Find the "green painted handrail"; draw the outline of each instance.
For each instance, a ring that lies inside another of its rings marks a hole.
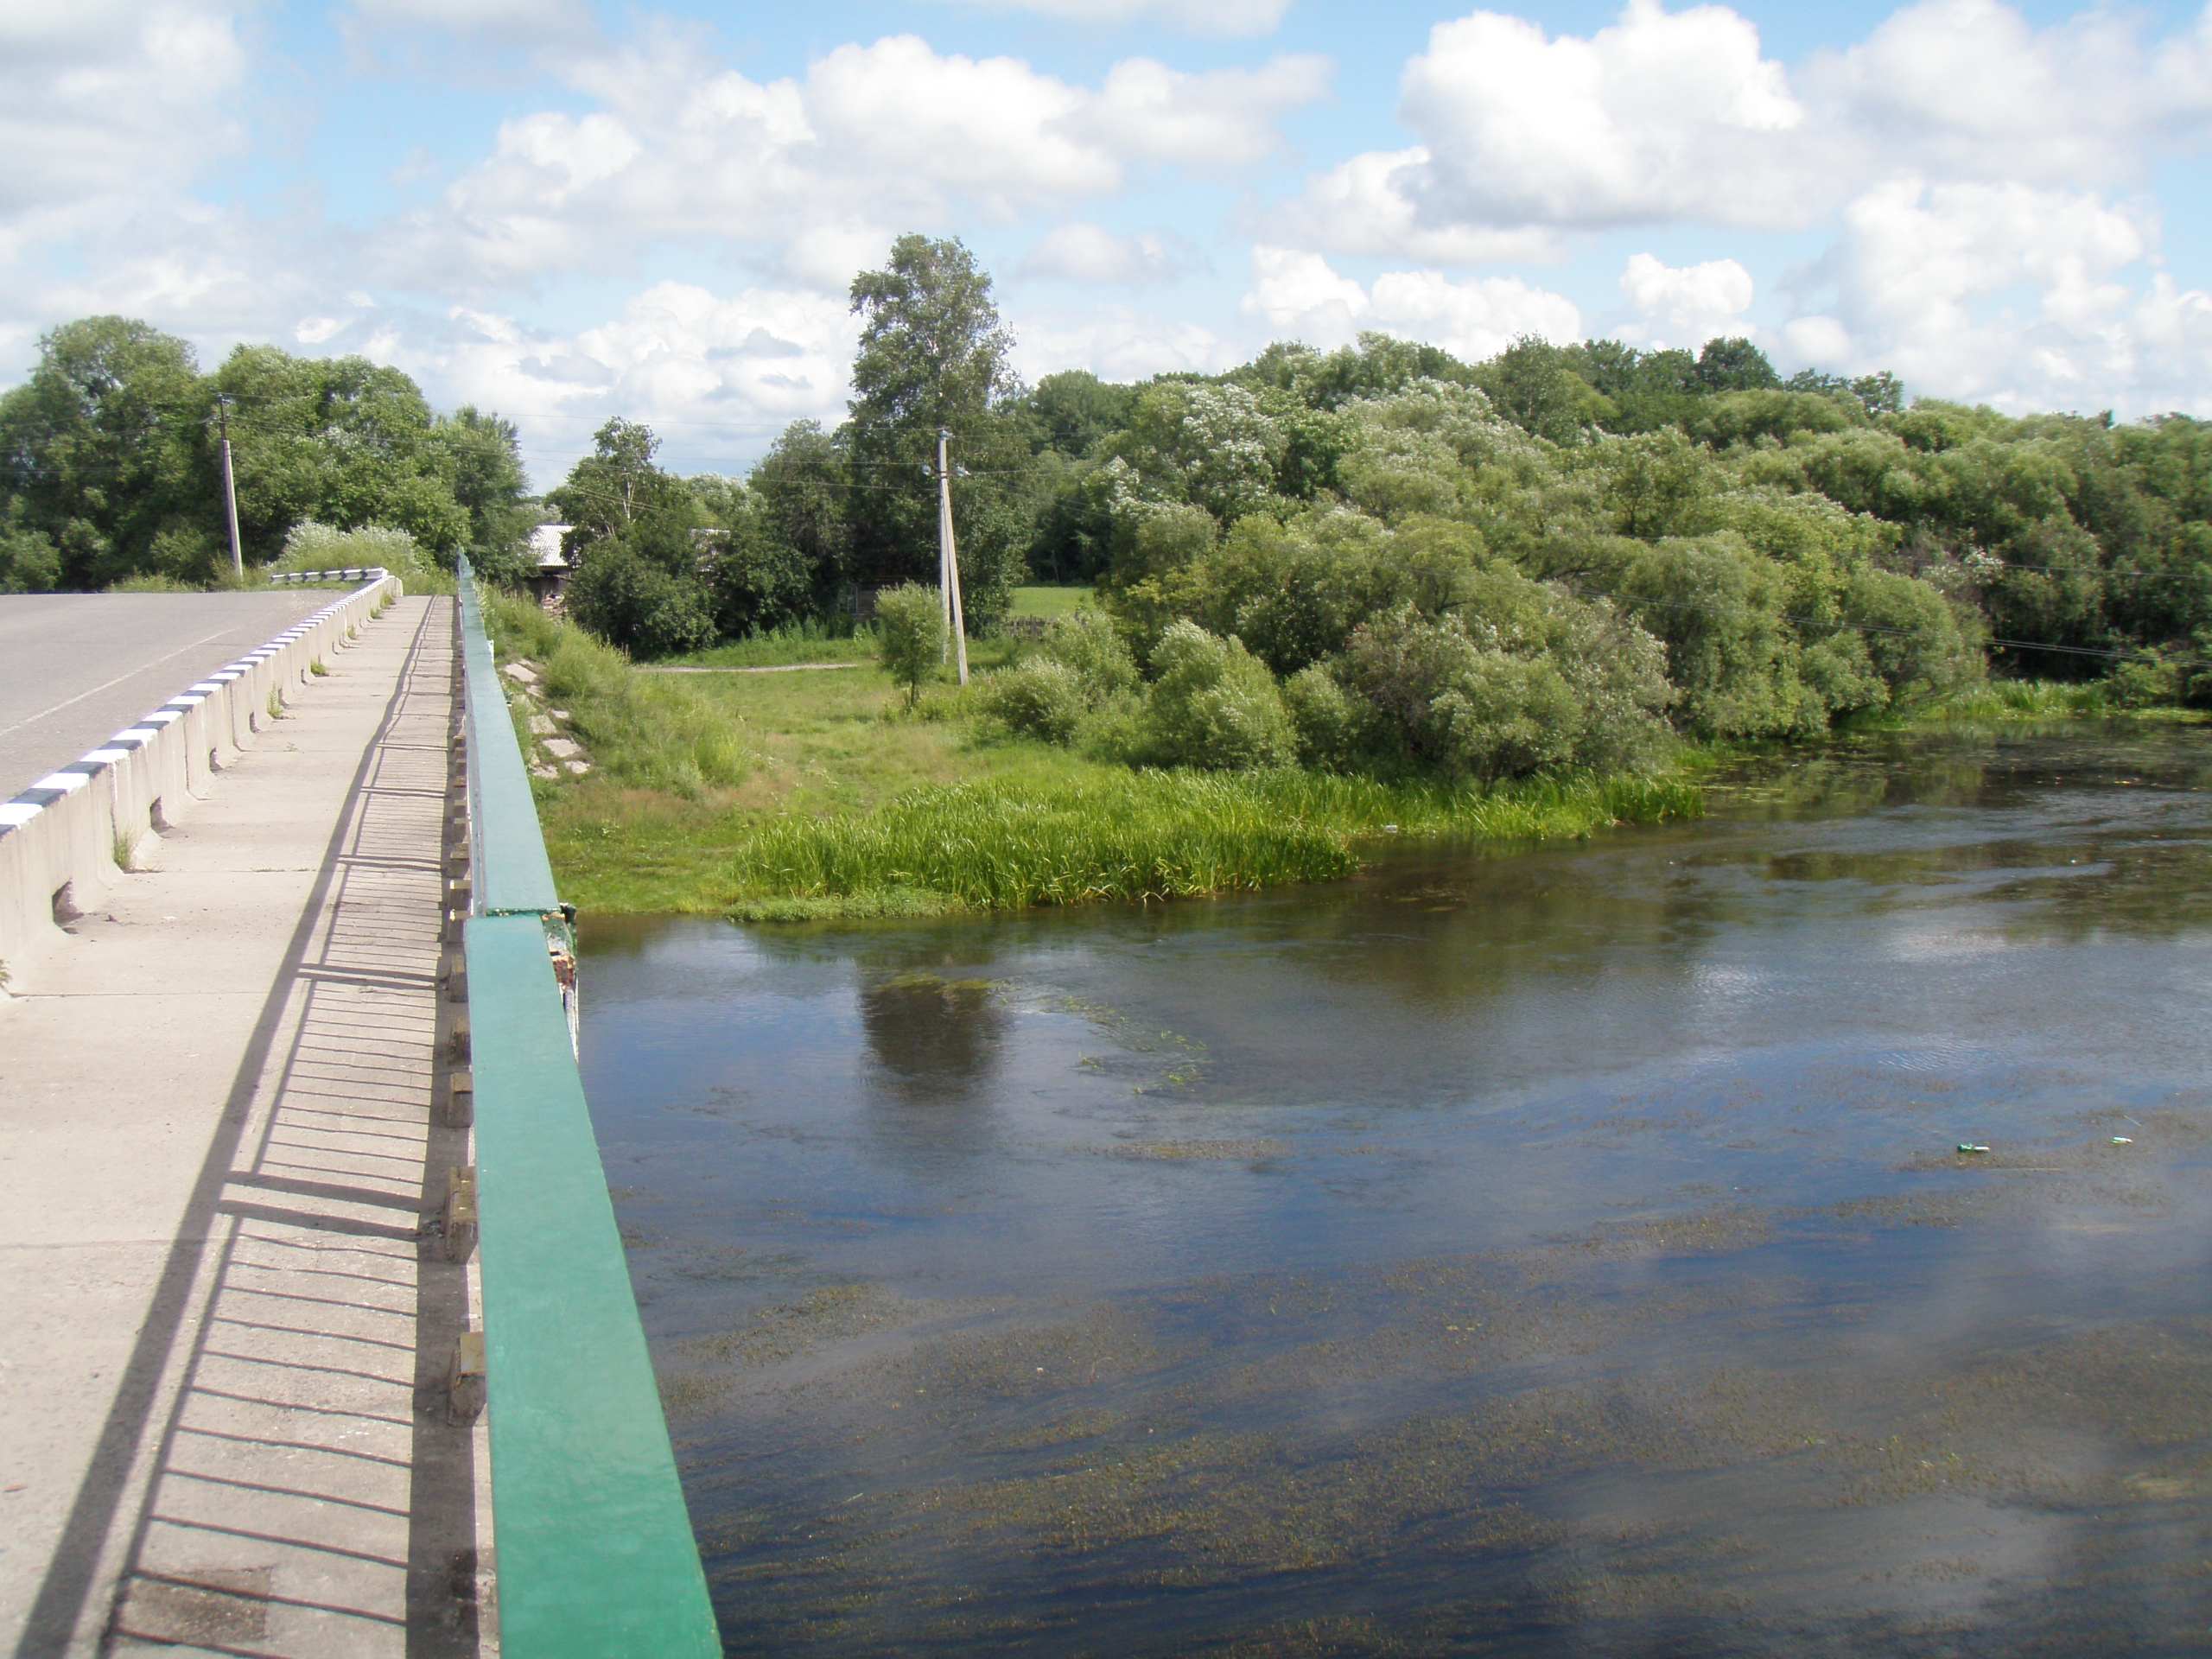
[[[464,698],[469,747],[467,776],[474,909],[480,914],[544,914],[560,908],[520,747],[515,737],[470,568],[461,561],[458,600],[461,620]]]
[[[510,1659],[709,1659],[721,1649],[587,1106],[552,948],[568,944],[522,760],[466,563],[460,581],[475,911],[464,925],[474,1092],[478,1199],[500,1646]]]

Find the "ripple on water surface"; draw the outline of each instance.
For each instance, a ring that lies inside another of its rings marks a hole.
[[[733,1653],[2129,1652],[2196,1648],[2212,1630],[2212,1179],[2209,740],[2186,731],[1885,740],[1729,774],[1707,821],[1516,853],[1393,847],[1344,887],[1201,903],[917,924],[749,930],[689,920],[586,926],[586,1078],[728,1646]]]

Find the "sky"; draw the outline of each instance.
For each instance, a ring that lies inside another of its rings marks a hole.
[[[2212,10],[1935,0],[1887,5],[1527,4],[1495,11],[1386,0],[842,0],[772,6],[589,0],[0,0],[0,385],[29,372],[41,334],[75,317],[116,311],[188,338],[209,367],[242,340],[312,354],[357,353],[408,371],[441,409],[471,404],[516,420],[536,486],[554,485],[611,415],[651,424],[676,470],[741,472],[791,420],[842,418],[855,325],[848,289],[905,231],[962,238],[989,270],[1026,378],[1080,367],[1114,379],[1233,366],[1279,338],[1333,347],[1370,328],[1483,359],[1523,334],[1694,347],[1716,334],[1751,335],[1783,370],[1897,373],[1909,393],[2032,410],[2212,415]]]

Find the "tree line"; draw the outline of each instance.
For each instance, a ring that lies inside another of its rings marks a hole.
[[[1524,339],[1484,363],[1375,334],[1335,352],[1281,342],[1232,371],[1114,385],[1078,371],[1020,384],[987,274],[959,242],[906,236],[850,289],[861,328],[846,422],[792,424],[743,479],[667,472],[649,428],[617,418],[543,503],[569,525],[571,613],[636,655],[665,655],[777,629],[850,627],[861,596],[935,575],[938,431],[948,431],[968,625],[988,632],[1026,580],[1094,585],[1112,637],[1073,626],[985,699],[1012,725],[1160,759],[1396,762],[1497,775],[1561,765],[1626,765],[1673,731],[1707,737],[1789,735],[1942,692],[1984,672],[2106,682],[2120,700],[2212,702],[2212,448],[2194,418],[2026,416],[1905,397],[1893,377],[1781,376],[1751,340],[1713,340],[1698,353]],[[107,317],[56,330],[30,379],[0,399],[0,587],[97,587],[137,570],[206,575],[221,550],[209,418],[218,395],[231,399],[248,555],[270,557],[300,520],[404,528],[435,557],[513,578],[531,522],[510,424],[469,410],[439,417],[398,371],[247,347],[202,377],[181,341]],[[1183,712],[1146,712],[1163,683]]]
[[[1675,731],[1707,738],[1806,735],[1847,717],[1937,696],[1986,672],[2106,683],[2115,701],[2212,702],[2212,455],[2204,423],[2178,414],[2121,425],[2107,415],[2020,416],[1904,395],[1894,376],[1780,375],[1751,340],[1719,338],[1697,353],[1524,339],[1484,363],[1376,334],[1329,353],[1282,342],[1233,371],[1116,385],[1077,371],[1018,384],[987,276],[960,244],[906,236],[851,291],[863,327],[848,422],[793,424],[743,481],[658,474],[649,432],[616,421],[553,499],[576,526],[575,613],[632,650],[661,653],[795,625],[836,626],[855,593],[934,579],[935,433],[953,434],[955,513],[969,627],[988,632],[1025,579],[1095,585],[1113,637],[1073,624],[983,696],[1008,724],[1154,760],[1411,764],[1497,776],[1559,765],[1629,765]]]
[[[58,589],[94,591],[144,577],[200,587],[219,581],[231,564],[218,435],[226,424],[232,442],[242,556],[253,565],[274,563],[302,524],[401,531],[428,556],[450,569],[461,553],[498,578],[519,581],[537,511],[530,501],[512,423],[468,408],[437,416],[410,376],[359,357],[296,358],[273,346],[240,346],[212,373],[201,373],[191,345],[139,321],[105,315],[68,323],[44,337],[31,375],[0,398],[0,593]]]

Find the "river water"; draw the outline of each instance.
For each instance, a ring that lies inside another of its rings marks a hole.
[[[584,931],[585,1076],[728,1649],[737,1654],[2113,1653],[2212,1649],[2212,733],[2076,729],[1877,740],[1725,773],[1707,820],[1510,853],[1383,843],[1352,883],[1230,900],[912,924],[749,930],[695,919],[595,924]]]

